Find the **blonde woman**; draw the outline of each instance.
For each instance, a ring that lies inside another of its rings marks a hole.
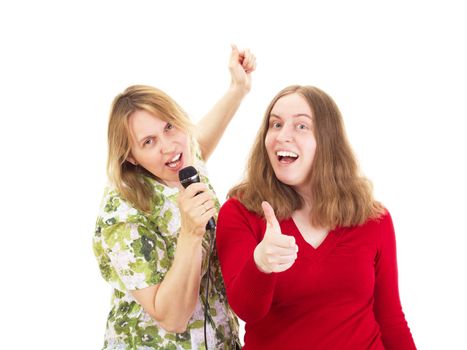
[[[279,92],[274,98],[267,109],[249,160],[246,179],[230,191],[230,198],[220,210],[217,231],[217,247],[229,302],[236,314],[246,322],[245,349],[308,349],[403,350],[416,349],[401,307],[398,290],[395,236],[391,218],[387,210],[374,199],[369,181],[359,173],[355,157],[347,140],[341,115],[334,101],[323,91],[311,86],[290,86]]]
[[[216,252],[212,252],[210,278],[205,274],[210,238],[205,229],[208,220],[217,214],[219,204],[206,176],[204,164],[215,148],[225,129],[251,85],[251,73],[256,67],[254,55],[248,50],[241,52],[233,45],[229,64],[231,84],[228,90],[207,115],[194,127],[183,110],[164,92],[150,86],[131,86],[113,100],[108,129],[108,173],[111,184],[105,191],[94,237],[94,250],[103,277],[113,287],[112,306],[108,318],[103,349],[202,349],[236,349],[238,342],[238,323],[227,303]],[[193,184],[184,189],[179,182],[178,171],[187,166],[194,166],[200,174],[201,182]],[[207,346],[204,337],[204,313],[203,306],[208,279],[210,284],[206,326]]]

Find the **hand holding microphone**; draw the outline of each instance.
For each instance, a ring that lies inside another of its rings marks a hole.
[[[277,272],[283,272],[290,268],[294,263],[297,257],[298,247],[295,242],[295,238],[294,237],[282,234],[279,223],[271,206],[267,201],[262,202],[262,206],[267,224],[266,231],[262,241],[256,246],[254,253],[254,259],[257,266],[261,271],[266,273]]]
[[[208,187],[207,185],[201,182],[198,174],[195,168],[191,166],[180,169],[179,175],[179,179],[185,190],[180,193],[179,200],[179,206],[181,215],[182,227],[188,228],[188,230],[197,235],[202,237],[205,233],[206,230],[215,230],[215,222],[213,218],[215,214],[215,210],[212,191]]]

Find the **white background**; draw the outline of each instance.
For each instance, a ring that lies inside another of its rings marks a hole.
[[[274,94],[287,85],[298,83],[318,86],[328,92],[341,108],[350,139],[365,174],[373,181],[376,195],[391,211],[397,234],[401,295],[404,311],[419,349],[467,349],[466,224],[466,139],[467,97],[466,12],[459,1],[319,1],[234,1],[151,1],[74,1],[3,1],[0,6],[0,139],[2,155],[1,181],[0,322],[2,349],[98,349],[102,346],[106,316],[109,310],[110,289],[100,276],[92,251],[91,242],[99,202],[105,182],[106,126],[111,99],[130,84],[142,83],[157,86],[175,98],[197,121],[225,91],[229,83],[227,64],[231,43],[254,50],[258,60],[253,86],[209,163],[210,174],[221,201],[230,187],[240,179],[249,150],[265,108]]]

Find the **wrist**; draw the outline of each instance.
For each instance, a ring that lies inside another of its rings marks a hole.
[[[255,248],[253,257],[257,268],[260,272],[267,274],[269,274],[273,271],[269,271],[261,262],[261,249],[259,245]]]
[[[247,95],[250,89],[245,83],[235,82],[237,81],[232,81],[229,88],[229,93],[241,99]]]
[[[193,231],[188,230],[184,230],[182,229],[179,234],[178,238],[177,243],[178,244],[182,243],[188,246],[194,246],[201,245],[203,238],[204,235],[200,235]]]

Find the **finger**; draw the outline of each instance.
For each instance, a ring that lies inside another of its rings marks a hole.
[[[273,272],[283,272],[289,269],[295,262],[295,260],[291,262],[286,264],[281,264],[274,267]]]
[[[255,62],[255,58],[254,55],[251,55],[246,57],[242,65],[243,69],[248,72],[249,71],[252,69]]]
[[[245,72],[248,74],[256,70],[257,63],[255,62],[257,61],[255,61],[251,69],[246,70]]]
[[[248,69],[249,66],[251,62],[252,58],[253,55],[252,55],[250,50],[248,49],[246,49],[245,52],[245,57],[242,63],[242,66],[245,70]]]
[[[198,209],[206,202],[210,203],[209,201],[214,198],[213,194],[211,190],[207,190],[203,192],[198,192],[192,193],[195,191],[186,192],[179,196],[178,201],[180,210],[186,213],[191,212],[192,209]],[[195,190],[200,188],[195,188]],[[211,205],[208,206],[211,207]]]
[[[206,212],[214,208],[214,201],[210,200],[209,200],[202,203],[196,207],[200,214],[201,215],[202,215]]]
[[[231,44],[231,52],[229,60],[231,66],[235,64],[239,61],[239,51],[235,44]]]
[[[282,256],[279,256],[271,257],[268,262],[272,264],[279,265],[292,263],[296,260],[297,256],[297,255],[295,252],[294,254]]]
[[[241,51],[237,49],[237,54],[235,63],[237,63],[241,65],[243,65],[243,63],[245,60],[245,51]]]
[[[204,193],[205,192],[208,190],[208,187],[205,183],[201,182],[195,182],[197,183],[193,183],[186,187],[184,191],[184,195],[191,198],[198,194],[200,192]]]
[[[206,226],[206,225],[210,219],[211,218],[215,216],[216,210],[215,208],[211,208],[211,209],[206,211],[205,213],[201,215],[201,221],[204,226]]]
[[[256,65],[256,58],[253,56],[249,63],[248,62],[247,72],[251,72],[255,69]]]
[[[194,196],[193,198],[189,199],[190,207],[198,207],[202,206],[209,201],[212,200],[213,196],[211,191],[206,191]]]
[[[188,212],[188,216],[190,217],[191,224],[195,227],[205,227],[207,223],[211,217],[215,216],[216,210],[215,208],[211,208],[211,209],[206,211],[203,207],[196,207],[198,208],[193,208]]]
[[[267,224],[272,228],[275,233],[281,234],[281,230],[273,209],[269,203],[265,201],[262,202],[262,207]]]
[[[265,251],[266,255],[275,256],[287,256],[292,255],[297,253],[298,251],[297,247],[291,247],[289,246],[285,247],[274,245],[268,245],[268,247],[265,247]]]
[[[202,202],[203,209],[204,207],[206,211],[211,209],[214,208],[215,204],[213,200],[211,199],[208,200],[203,203]]]
[[[239,51],[236,45],[232,43],[231,44],[232,53],[236,52],[234,53],[238,54],[239,52]]]
[[[268,238],[269,243],[273,245],[274,246],[285,248],[289,248],[294,249],[298,251],[298,248],[295,241],[295,237],[283,234],[277,234],[279,235],[275,235]]]

